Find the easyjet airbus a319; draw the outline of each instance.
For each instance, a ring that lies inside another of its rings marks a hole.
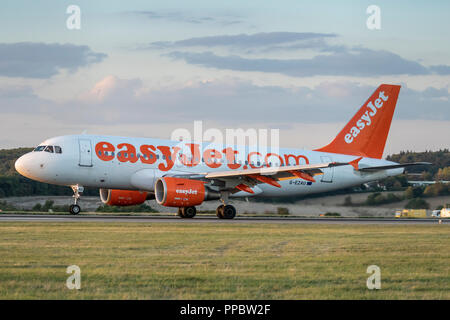
[[[218,218],[231,219],[236,216],[236,208],[230,204],[230,198],[247,197],[271,197],[303,195],[331,191],[402,174],[406,166],[425,164],[421,163],[399,164],[381,159],[401,86],[382,84],[377,89],[330,144],[312,151],[300,149],[280,149],[274,152],[270,148],[264,152],[247,146],[242,156],[235,145],[217,149],[205,143],[184,142],[154,139],[88,135],[73,135],[50,138],[16,161],[15,166],[17,171],[28,178],[47,183],[73,187],[75,203],[70,206],[70,213],[77,214],[81,209],[77,203],[84,187],[99,187],[102,201],[109,205],[123,206],[140,204],[149,199],[155,199],[160,205],[178,208],[178,215],[183,218],[193,218],[196,213],[196,206],[205,201],[218,200],[220,204],[216,210]]]

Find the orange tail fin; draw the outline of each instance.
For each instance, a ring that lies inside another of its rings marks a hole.
[[[400,89],[400,85],[394,85],[382,84],[376,90],[330,144],[314,151],[317,151],[353,155],[381,159],[383,154],[396,104]]]

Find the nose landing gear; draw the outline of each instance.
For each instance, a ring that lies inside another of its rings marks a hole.
[[[75,215],[81,212],[81,207],[77,204],[78,200],[81,196],[84,190],[84,188],[83,186],[75,185],[71,187],[74,193],[73,197],[74,199],[74,204],[73,204],[69,206],[69,213]]]
[[[76,215],[77,214],[81,211],[81,210],[80,206],[76,204],[73,204],[69,206],[69,210],[70,214]]]

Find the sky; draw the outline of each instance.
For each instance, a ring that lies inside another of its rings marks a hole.
[[[330,142],[381,82],[402,86],[384,155],[405,150],[424,151],[450,147],[449,131],[450,127],[450,2],[446,1],[250,1],[66,1],[5,1],[1,2],[0,19],[0,149],[35,145],[52,136],[80,133],[151,137],[169,139],[174,130],[180,128],[192,129],[194,121],[202,120],[204,128],[280,129],[280,146],[296,148],[318,148]],[[380,8],[380,29],[369,29],[366,23],[371,14],[365,11],[371,4]],[[74,14],[66,9],[75,4],[80,10],[80,29],[67,28],[67,20]]]

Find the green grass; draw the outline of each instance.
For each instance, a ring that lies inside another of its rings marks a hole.
[[[353,225],[182,223],[81,223],[1,222],[0,227],[0,299],[450,299],[450,230],[448,225]],[[81,268],[81,290],[66,289],[66,268],[74,263]],[[367,290],[367,267],[374,264],[381,268],[382,290]]]

